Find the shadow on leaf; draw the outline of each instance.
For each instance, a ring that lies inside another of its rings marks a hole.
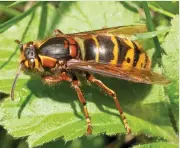
[[[153,123],[158,125],[160,124],[165,125],[169,123],[168,121],[157,120],[159,116],[166,116],[166,112],[161,112],[166,106],[166,104],[162,102],[163,103],[154,103],[147,105],[142,105],[141,103],[145,97],[149,94],[151,89],[151,85],[141,84],[132,83],[127,81],[115,79],[113,78],[107,78],[99,77],[100,76],[96,77],[99,78],[112,89],[116,92],[120,103],[122,107],[124,112],[142,119]],[[71,106],[74,111],[74,115],[79,118],[81,119],[85,118],[80,115],[76,109],[75,104],[74,102],[78,101],[77,95],[76,93],[67,82],[63,82],[57,85],[51,86],[44,84],[43,83],[39,77],[33,77],[28,81],[27,86],[31,91],[31,93],[40,99],[47,98],[47,97],[52,99],[57,102],[67,103],[71,104]],[[92,102],[96,105],[99,110],[108,114],[119,117],[118,113],[111,112],[111,110],[103,108],[105,107],[103,106],[116,110],[115,104],[112,98],[108,96],[102,91],[101,91],[94,85],[90,85],[92,86],[82,86],[81,88],[87,101],[88,102]],[[24,108],[29,101],[32,95],[29,95],[26,100],[24,100],[23,104],[22,104],[18,115],[20,116]],[[81,107],[81,111],[83,112],[82,104],[78,103]],[[91,110],[89,110],[90,115],[91,117]],[[157,118],[153,117],[157,116]]]

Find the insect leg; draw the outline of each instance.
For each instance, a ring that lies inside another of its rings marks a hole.
[[[45,83],[50,84],[57,83],[61,81],[66,81],[71,82],[72,80],[73,79],[69,76],[64,72],[59,75],[57,76],[44,76],[43,79]]]
[[[118,100],[116,96],[116,93],[112,90],[110,89],[104,84],[102,82],[91,75],[87,74],[87,80],[92,83],[94,83],[104,90],[108,95],[112,96],[115,102],[117,108],[123,121],[125,128],[128,134],[131,133],[131,130],[126,119],[125,114],[124,116],[123,111]]]
[[[47,76],[43,77],[43,79],[46,83],[51,84],[56,83],[61,81],[65,81],[72,82],[72,85],[76,92],[77,92],[78,98],[82,105],[83,105],[85,117],[86,117],[87,127],[87,132],[88,134],[92,134],[91,123],[91,122],[87,108],[86,103],[86,101],[80,88],[79,87],[80,83],[75,76],[74,78],[73,76],[73,79],[64,72],[65,73],[63,73],[58,76]]]
[[[79,87],[80,83],[77,79],[76,77],[74,80],[73,78],[72,85],[73,87],[77,93],[79,100],[83,106],[84,110],[85,118],[86,116],[87,128],[87,134],[92,134],[91,123],[91,122],[87,108],[86,103],[86,101],[80,88]]]

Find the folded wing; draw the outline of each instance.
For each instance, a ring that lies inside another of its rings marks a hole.
[[[91,62],[88,61],[74,60],[75,59],[68,61],[67,65],[68,69],[79,70],[81,70],[86,71],[91,73],[95,73],[106,76],[111,77],[113,77],[130,81],[138,83],[155,84],[167,84],[171,82],[171,81],[160,74],[150,71],[143,69],[139,69],[131,67],[129,67],[121,65],[113,65],[101,63]]]

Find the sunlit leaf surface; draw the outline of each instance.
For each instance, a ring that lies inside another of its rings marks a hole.
[[[177,16],[171,21],[172,27],[169,33],[166,37],[164,42],[162,45],[167,54],[168,55],[164,56],[163,57],[164,73],[172,80],[172,83],[166,87],[165,88],[165,89],[167,100],[169,100],[170,106],[170,111],[172,114],[175,121],[174,122],[176,127],[174,128],[179,128],[179,63],[178,65],[179,57],[179,36],[178,32],[179,27],[178,18],[180,16]]]
[[[14,102],[7,98],[2,101],[0,109],[0,124],[12,135],[17,138],[27,136],[29,146],[34,147],[61,137],[67,141],[72,140],[84,135],[86,131],[86,123],[82,107],[78,100],[77,96],[75,92],[68,83],[64,83],[51,87],[43,84],[40,77],[36,76],[31,77],[21,74],[16,86]],[[14,42],[15,38],[25,42],[38,39],[52,35],[54,29],[58,28],[65,33],[70,33],[103,28],[108,27],[124,25],[131,25],[140,22],[139,14],[126,9],[120,2],[61,2],[56,8],[50,4],[44,4],[35,11],[1,34],[0,39],[0,91],[9,94],[11,89],[12,84],[19,62],[19,50],[17,46]],[[100,79],[117,93],[119,100],[134,134],[139,133],[144,133],[148,135],[160,137],[164,138],[172,142],[177,142],[177,138],[170,122],[166,96],[163,86],[156,85],[136,84],[122,80],[97,76]],[[119,133],[126,133],[112,98],[106,95],[95,86],[81,86],[87,101],[87,105],[92,121],[93,131],[93,135],[104,133],[111,135]],[[170,78],[174,76],[174,69],[166,69]],[[165,59],[166,66],[178,61]],[[176,86],[177,78],[174,79],[175,86],[171,86],[178,92]],[[171,48],[167,53],[171,52],[175,54],[175,49]],[[173,97],[174,93],[168,96]],[[166,89],[171,89],[170,85]],[[156,71],[162,71],[157,68]],[[177,101],[173,102],[177,105]],[[153,50],[149,52],[152,54]]]

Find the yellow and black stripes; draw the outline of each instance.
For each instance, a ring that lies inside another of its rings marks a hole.
[[[133,67],[136,67],[138,61],[141,53],[137,46],[134,42],[132,42],[134,46],[134,54]]]
[[[94,40],[96,47],[96,54],[95,59],[97,63],[99,60],[100,46],[98,41],[97,38],[93,37],[92,39]]]
[[[85,60],[92,60],[96,62],[109,63],[113,58],[114,60],[114,56],[112,50],[113,52],[114,44],[111,39],[111,36],[104,36],[104,35],[102,36],[101,35],[91,38],[89,38],[84,41],[84,45],[86,53],[85,56]]]
[[[111,36],[111,39],[114,45],[113,52],[113,56],[114,56],[112,60],[109,62],[112,64],[117,64],[118,62],[118,52],[119,54],[118,44],[117,40],[115,36]]]
[[[124,38],[120,38],[116,36],[102,35],[96,35],[98,36],[93,36],[95,37],[85,39],[84,43],[85,51],[85,60],[89,61],[89,60],[101,63],[114,64],[121,64],[130,67],[134,67],[138,68],[149,69],[150,67],[150,61],[148,57],[144,51],[134,42]]]
[[[89,61],[94,60],[95,60],[97,55],[96,51],[98,47],[96,44],[96,42],[94,38],[89,38],[84,41],[85,56],[85,60],[91,60]]]
[[[113,59],[114,59],[113,53],[112,52],[114,48],[114,44],[112,40],[111,41],[111,36],[106,36],[100,35],[96,37],[99,43],[99,60],[95,62],[100,62],[107,63],[111,61]]]
[[[118,63],[116,64],[122,64],[125,59],[127,52],[130,48],[130,47],[127,43],[126,44],[122,38],[116,37],[116,38],[118,45],[118,51],[119,49],[118,56]],[[128,57],[128,60],[127,58],[129,64],[130,60]]]

